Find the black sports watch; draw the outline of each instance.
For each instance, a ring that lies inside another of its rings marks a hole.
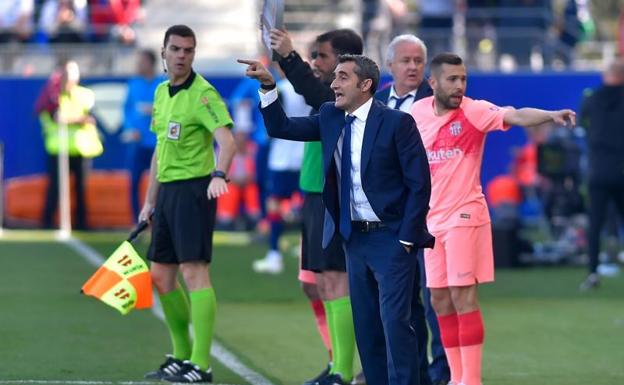
[[[214,178],[221,178],[225,180],[226,182],[230,182],[230,179],[229,179],[224,171],[216,170],[211,173],[211,177]]]
[[[284,62],[288,63],[292,62],[297,55],[297,53],[294,49],[293,51],[289,52],[289,54],[281,59],[280,61],[284,61]]]
[[[273,83],[268,85],[262,84],[260,86],[261,89],[269,91],[274,89],[276,88],[276,84],[275,82]]]

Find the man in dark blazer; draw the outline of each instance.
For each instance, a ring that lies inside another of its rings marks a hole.
[[[426,219],[431,188],[427,157],[414,121],[408,114],[388,108],[373,98],[379,79],[379,69],[372,59],[359,55],[341,55],[335,71],[335,79],[331,85],[337,101],[323,104],[318,114],[306,117],[288,118],[279,104],[273,78],[259,62],[251,60],[239,60],[247,66],[246,75],[261,81],[261,109],[269,135],[274,137],[303,141],[320,141],[322,145],[325,180],[323,199],[326,205],[323,248],[336,236],[342,237],[347,254],[349,282],[357,343],[367,383],[377,385],[419,385],[419,361],[417,337],[411,325],[411,312],[414,280],[418,273],[417,249],[433,246],[434,239],[427,230]]]
[[[428,82],[424,81],[424,74],[427,58],[427,48],[423,41],[414,35],[404,34],[395,37],[388,46],[386,54],[386,64],[392,76],[392,83],[388,84],[379,91],[375,93],[375,98],[392,108],[410,113],[412,104],[418,100],[433,95],[433,92]]]
[[[427,81],[424,81],[424,73],[427,60],[427,48],[424,42],[416,36],[409,34],[395,36],[388,46],[385,60],[393,81],[386,87],[375,94],[376,99],[384,103],[389,107],[410,113],[412,104],[416,101],[434,94]],[[439,327],[436,315],[431,303],[431,296],[430,291],[426,286],[423,252],[419,250],[419,276],[415,282],[412,309],[412,324],[418,335],[421,370],[425,370],[433,385],[447,385],[450,380],[450,370],[441,340]],[[432,360],[429,364],[428,353],[428,333],[427,325],[420,321],[425,316],[431,332],[431,350]],[[421,379],[426,376],[422,375]]]

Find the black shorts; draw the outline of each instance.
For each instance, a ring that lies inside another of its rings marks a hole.
[[[203,261],[210,262],[212,255],[212,240],[216,214],[216,199],[208,200],[207,195],[207,188],[211,177],[207,176],[199,178],[163,183],[160,186],[152,223],[152,238],[148,253],[148,260],[160,263],[177,264],[193,261]]]
[[[301,269],[317,272],[330,271],[346,272],[346,263],[345,256],[342,244],[342,239],[336,235],[326,250],[322,249],[323,228],[325,207],[322,201],[322,197],[320,193],[305,193],[302,211],[302,254]]]
[[[299,171],[281,171],[269,170],[269,177],[267,183],[267,190],[270,197],[281,199],[289,199],[295,192],[299,191]]]

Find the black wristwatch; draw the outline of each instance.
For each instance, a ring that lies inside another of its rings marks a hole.
[[[276,88],[276,83],[273,83],[268,85],[262,84],[261,83],[260,88],[264,90],[270,91]]]
[[[230,179],[229,179],[224,171],[216,170],[211,173],[211,177],[214,178],[221,178],[225,180],[226,182],[230,182]]]
[[[290,52],[289,53],[289,54],[281,59],[287,63],[293,62],[291,61],[297,56],[297,52],[294,50]]]

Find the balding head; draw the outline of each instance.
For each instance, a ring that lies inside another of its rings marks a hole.
[[[605,85],[614,86],[620,85],[624,85],[624,59],[618,58],[611,62],[603,73],[603,81]]]

